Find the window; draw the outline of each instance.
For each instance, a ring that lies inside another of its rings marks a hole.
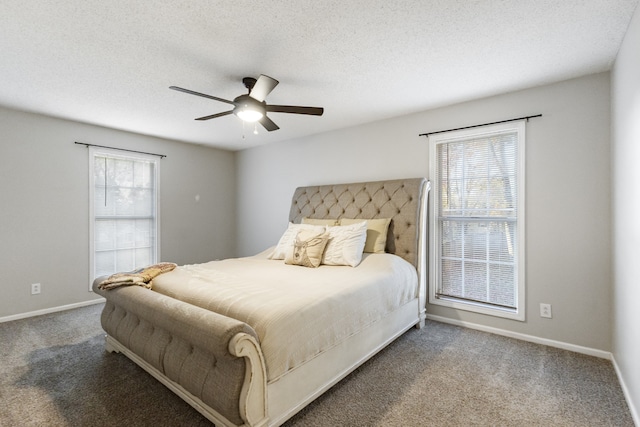
[[[153,156],[121,154],[112,150],[98,149],[91,147],[89,151],[90,177],[90,235],[91,281],[97,277],[124,271],[129,271],[155,263],[158,257],[158,193],[159,159]]]
[[[524,293],[524,229],[524,163],[525,121],[520,121],[431,135],[429,139],[430,149],[430,174],[434,185],[430,227],[432,247],[429,303],[520,320],[525,318]]]

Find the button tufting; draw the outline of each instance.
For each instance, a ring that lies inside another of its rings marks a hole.
[[[304,187],[304,193],[298,193],[296,202],[299,206],[298,211],[298,216],[294,222],[298,222],[302,216],[317,218],[333,217],[338,218],[379,218],[384,215],[392,218],[395,223],[395,230],[389,229],[393,236],[392,245],[393,252],[413,262],[417,254],[403,243],[416,227],[414,213],[405,211],[413,202],[422,203],[418,194],[414,196],[415,190],[412,184],[405,183],[401,181],[396,184],[388,182],[343,185]]]

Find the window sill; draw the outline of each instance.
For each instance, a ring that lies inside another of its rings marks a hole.
[[[486,304],[461,300],[451,297],[437,297],[430,294],[429,303],[435,305],[443,306],[459,310],[469,311],[492,316],[506,318],[519,321],[525,321],[525,316],[524,309],[520,310],[514,309],[502,308]]]

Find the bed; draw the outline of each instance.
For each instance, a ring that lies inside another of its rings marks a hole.
[[[356,267],[323,265],[317,268],[306,268],[271,259],[280,247],[270,248],[254,256],[179,267],[154,279],[152,291],[140,286],[124,286],[105,291],[98,288],[99,277],[92,288],[107,300],[100,320],[106,333],[106,350],[124,354],[218,426],[279,426],[411,327],[424,327],[426,298],[426,218],[429,183],[423,177],[397,180],[301,187],[294,191],[289,216],[290,223],[389,219],[384,253],[364,253]]]

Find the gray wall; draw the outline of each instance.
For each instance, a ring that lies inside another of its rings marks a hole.
[[[544,117],[531,120],[527,125],[526,170],[527,269],[526,322],[520,322],[430,305],[426,309],[431,314],[605,351],[611,351],[610,166],[610,96],[609,73],[602,73],[555,84],[437,109],[297,140],[249,149],[238,153],[238,248],[241,255],[253,254],[275,243],[286,227],[291,196],[296,186],[313,184],[386,179],[428,175],[428,141],[420,133],[542,113]],[[540,302],[553,304],[553,319],[544,319],[539,316]]]
[[[613,265],[614,288],[613,299],[613,353],[632,407],[636,422],[640,426],[640,277],[638,273],[640,264],[640,57],[640,7],[635,12],[612,71],[612,157]]]
[[[88,237],[89,228],[88,173],[88,151],[84,146],[76,145],[74,141],[159,153],[167,155],[161,162],[160,193],[161,246],[160,253],[162,260],[181,264],[202,262],[235,255],[235,153],[133,134],[106,128],[0,108],[0,270],[3,276],[0,282],[0,318],[55,307],[85,302],[97,298],[88,289],[89,274]],[[31,283],[42,283],[42,294],[33,296],[29,293]],[[200,202],[195,201],[195,194],[200,194]]]

